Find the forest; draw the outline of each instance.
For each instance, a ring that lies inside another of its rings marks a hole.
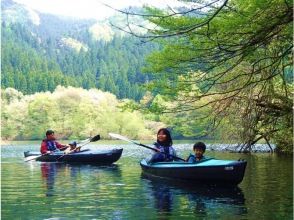
[[[113,93],[119,98],[131,98],[135,100],[140,100],[144,94],[144,90],[140,85],[148,80],[148,74],[142,74],[141,69],[144,63],[144,56],[152,50],[156,48],[155,44],[142,44],[133,37],[124,38],[116,35],[110,42],[93,40],[87,30],[81,30],[78,36],[82,42],[86,43],[90,49],[86,51],[82,47],[79,52],[72,48],[67,48],[61,44],[60,39],[54,39],[54,37],[45,37],[42,40],[42,35],[38,38],[32,34],[24,24],[6,24],[2,22],[2,63],[1,67],[2,77],[1,84],[2,88],[12,87],[25,94],[32,94],[36,92],[47,91],[52,91],[59,85],[80,87],[85,89],[96,88]]]
[[[58,137],[62,139],[81,139],[100,134],[103,139],[110,139],[107,133],[112,132],[121,133],[133,138],[144,139],[153,139],[155,134],[159,128],[164,126],[164,123],[148,120],[139,112],[121,111],[120,105],[123,105],[123,101],[118,100],[113,94],[95,89],[86,90],[81,88],[67,87],[58,86],[53,92],[42,92],[31,95],[24,95],[15,89],[9,88],[2,90],[1,97],[1,107],[2,111],[1,118],[1,135],[3,140],[40,140],[44,138],[45,131],[50,128],[55,130]]]
[[[143,10],[129,10],[120,12],[122,16],[138,18],[133,20],[125,18],[124,24],[111,21],[112,27],[98,24],[90,20],[78,22],[65,20],[46,15],[40,17],[46,21],[47,26],[31,26],[24,22],[9,22],[4,15],[2,23],[2,63],[1,67],[2,105],[2,138],[7,139],[39,139],[42,135],[40,131],[51,125],[61,131],[63,138],[73,138],[91,135],[98,124],[103,124],[97,112],[91,111],[95,106],[91,96],[92,92],[105,93],[116,103],[112,107],[105,105],[105,109],[118,114],[127,115],[138,122],[130,125],[134,130],[120,127],[119,117],[113,123],[114,117],[107,116],[107,125],[115,127],[100,127],[101,133],[112,130],[126,134],[132,137],[148,137],[155,132],[154,126],[149,127],[150,123],[159,124],[169,127],[176,138],[211,139],[220,140],[224,143],[235,143],[241,151],[249,151],[255,143],[275,144],[279,152],[293,152],[293,116],[292,111],[293,95],[293,44],[292,40],[293,32],[293,5],[292,1],[246,0],[218,1],[210,3],[202,3],[191,8],[183,7],[175,11],[171,9],[160,9],[146,6]],[[98,122],[94,125],[89,121],[80,123],[84,116],[84,112]],[[43,105],[54,110],[57,118],[51,118],[49,111],[41,111]],[[91,31],[97,25],[103,33],[95,37]],[[77,90],[91,97],[86,99],[79,97]],[[61,90],[69,100],[62,102]],[[50,96],[58,97],[59,103],[51,99]],[[23,112],[18,109],[23,103]],[[192,5],[195,1],[184,1]],[[145,31],[132,28],[138,26]],[[82,105],[87,105],[89,109],[83,109]],[[142,20],[149,24],[144,27]],[[143,127],[136,130],[134,125]]]

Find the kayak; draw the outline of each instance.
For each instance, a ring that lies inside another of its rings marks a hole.
[[[182,180],[187,181],[191,183],[198,183],[202,182],[216,184],[223,184],[236,185],[240,183],[243,179],[247,163],[246,161],[219,160],[211,158],[209,158],[195,163],[181,162],[176,161],[170,162],[166,162],[148,163],[144,158],[140,163],[144,174],[154,176],[172,179],[178,180]]]
[[[52,154],[45,155],[41,155],[40,152],[36,152],[28,151],[24,152],[24,157],[27,158],[31,156],[41,156],[35,159],[37,160],[35,161],[48,162],[57,162],[76,163],[93,164],[104,165],[108,165],[113,163],[120,159],[123,150],[121,147],[120,149],[104,150],[92,150],[88,149],[79,151],[81,152],[76,152],[68,154],[64,154],[64,152],[56,152]]]

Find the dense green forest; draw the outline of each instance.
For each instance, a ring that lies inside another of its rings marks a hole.
[[[93,37],[89,30],[93,22],[89,21],[80,27],[76,27],[69,21],[60,22],[53,30],[52,26],[57,22],[42,24],[40,25],[47,25],[47,29],[39,27],[32,27],[25,23],[10,23],[4,20],[2,23],[2,49],[1,47],[2,59],[1,71],[2,73],[1,84],[2,88],[12,87],[20,91],[25,94],[31,94],[42,91],[53,91],[59,85],[81,87],[87,89],[94,88],[98,88],[104,91],[108,91],[120,98],[131,98],[135,100],[140,100],[144,94],[144,90],[140,85],[148,80],[148,74],[142,74],[141,69],[144,63],[144,57],[151,51],[157,48],[155,44],[141,44],[139,40],[130,36],[122,36],[114,34],[110,41],[106,39],[98,40]],[[71,48],[65,43],[79,46],[81,48]],[[68,30],[62,27],[69,25]]]

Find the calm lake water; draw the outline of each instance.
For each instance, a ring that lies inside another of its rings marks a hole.
[[[150,219],[264,219],[293,219],[293,158],[264,153],[258,153],[250,155],[211,151],[207,151],[206,155],[221,159],[246,159],[248,163],[243,181],[238,187],[229,188],[200,185],[189,186],[159,179],[148,179],[142,176],[139,162],[142,158],[151,156],[150,150],[133,145],[115,144],[106,142],[106,144],[94,144],[85,146],[84,149],[109,149],[122,147],[124,151],[122,157],[115,165],[102,167],[87,165],[72,165],[57,163],[23,162],[23,152],[27,150],[39,150],[39,144],[33,143],[20,143],[1,147],[1,219]],[[178,151],[178,155],[185,158],[190,152],[193,144],[179,144],[174,146]]]

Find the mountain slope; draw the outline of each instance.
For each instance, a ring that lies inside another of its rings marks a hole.
[[[156,48],[155,44],[140,44],[138,40],[132,37],[121,34],[111,28],[106,21],[97,23],[95,20],[77,20],[38,13],[19,4],[5,0],[2,4],[2,64],[1,68],[2,74],[1,84],[2,88],[12,87],[21,91],[26,94],[34,93],[40,91],[53,91],[58,85],[82,87],[86,89],[92,88],[96,88],[113,93],[120,98],[131,98],[137,100],[141,98],[144,92],[140,86],[140,84],[148,80],[148,75],[141,73],[141,68],[144,64],[144,56]]]

